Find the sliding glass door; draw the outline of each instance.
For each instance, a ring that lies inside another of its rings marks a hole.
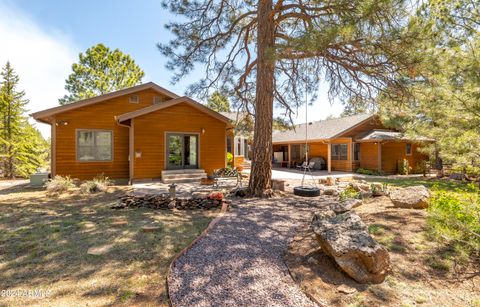
[[[198,168],[198,135],[189,134],[185,134],[169,133],[167,136],[167,169],[189,169]]]

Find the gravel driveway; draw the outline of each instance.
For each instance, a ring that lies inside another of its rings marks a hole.
[[[290,196],[286,198],[265,200],[251,199],[235,201],[234,206],[224,218],[211,229],[208,235],[195,244],[186,254],[178,259],[173,268],[169,284],[171,299],[174,306],[242,306],[248,305],[263,306],[316,306],[313,302],[304,294],[291,278],[284,263],[283,258],[289,240],[294,234],[295,228],[305,221],[310,219],[315,208],[326,206],[329,201],[325,198],[305,199]]]

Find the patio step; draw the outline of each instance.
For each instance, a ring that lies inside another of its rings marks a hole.
[[[193,169],[191,170],[170,170],[162,171],[161,176],[162,174],[162,182],[167,184],[176,183],[180,183],[199,182],[203,178],[207,178],[207,175],[204,170],[200,169]]]

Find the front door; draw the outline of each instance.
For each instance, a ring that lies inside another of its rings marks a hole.
[[[167,169],[187,169],[198,168],[198,135],[191,134],[169,133],[167,136]]]

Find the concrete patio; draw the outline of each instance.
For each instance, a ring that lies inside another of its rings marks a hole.
[[[230,179],[221,179],[218,188],[211,185],[201,185],[198,183],[180,183],[176,184],[176,192],[178,197],[190,197],[193,193],[200,192],[207,192],[223,190],[228,191],[236,186],[236,181],[235,177]],[[147,194],[161,194],[169,192],[169,184],[166,184],[159,181],[150,181],[148,182],[139,182],[133,184],[134,194],[140,195]],[[294,169],[288,169],[284,168],[280,169],[272,169],[272,179],[286,180],[286,186],[293,185],[298,185],[302,179],[303,175],[303,171]],[[322,178],[331,177],[337,178],[344,177],[351,177],[356,174],[353,173],[333,171],[329,175],[327,171],[313,171],[311,175],[308,172],[305,177],[306,183],[312,184],[312,175],[315,182]],[[248,178],[244,178],[242,184],[244,186],[248,185]],[[248,176],[251,170],[246,170],[242,172]]]

